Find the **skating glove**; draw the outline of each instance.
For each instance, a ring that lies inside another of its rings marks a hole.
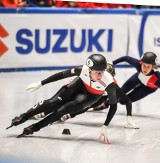
[[[100,134],[99,140],[101,140],[102,137],[104,137],[104,143],[107,144],[111,144],[108,139],[107,132],[107,126],[103,125],[101,129]]]
[[[125,128],[131,127],[135,129],[139,129],[139,126],[134,123],[132,117],[133,116],[127,116],[127,124],[126,122]]]
[[[108,64],[113,65],[113,63],[114,62],[111,61],[107,62]]]
[[[36,82],[38,83],[29,84],[31,85],[27,86],[26,90],[30,91],[31,92],[32,92],[38,89],[42,86],[41,82]]]

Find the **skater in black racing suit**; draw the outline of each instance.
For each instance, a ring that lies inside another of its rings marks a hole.
[[[105,91],[107,92],[110,103],[110,110],[116,112],[117,107],[116,90],[114,82],[112,76],[107,72],[105,70],[107,66],[107,62],[104,56],[100,54],[94,54],[89,56],[86,62],[86,65],[76,67],[72,69],[57,73],[44,80],[40,82],[29,85],[28,89],[32,91],[37,89],[46,84],[60,80],[68,77],[75,76],[79,76],[75,80],[68,85],[64,86],[51,98],[43,101],[39,103],[25,113],[21,114],[20,116],[16,117],[12,120],[12,126],[16,126],[27,121],[31,117],[39,113],[44,112],[44,110],[50,110],[50,114],[46,117],[38,122],[28,127],[24,128],[23,135],[29,135],[34,133],[54,122],[58,121],[63,115],[70,113],[75,113],[84,109],[90,106],[99,100]],[[106,119],[100,133],[100,137],[104,136],[104,142],[108,143],[107,131],[107,127],[111,119],[109,120]],[[108,117],[110,113],[108,113]]]

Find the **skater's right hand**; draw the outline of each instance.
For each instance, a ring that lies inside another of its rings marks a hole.
[[[139,129],[139,126],[135,124],[131,116],[127,116],[127,122],[125,126],[125,128],[129,128],[130,127],[135,129]]]
[[[109,141],[107,134],[107,126],[103,125],[100,132],[100,137],[98,138],[100,141],[103,136],[104,138],[104,143],[107,144],[111,144]]]
[[[41,82],[36,82],[38,83],[29,84],[31,85],[27,86],[26,90],[30,91],[31,92],[32,92],[38,89],[42,86]]]

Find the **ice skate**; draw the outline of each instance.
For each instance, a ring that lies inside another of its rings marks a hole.
[[[35,127],[35,124],[32,124],[32,125],[25,128],[24,127],[23,133],[17,136],[17,138],[19,138],[27,135],[31,135],[35,132],[39,130]]]
[[[101,106],[93,107],[93,111],[100,111],[105,109],[104,105],[99,105]]]
[[[18,118],[18,116],[13,119],[12,118],[12,122],[10,126],[5,129],[8,129],[14,126],[18,126],[20,124],[24,123],[27,119],[26,117],[25,119],[25,114],[21,114]]]

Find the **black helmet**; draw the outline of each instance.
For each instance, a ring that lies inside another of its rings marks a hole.
[[[108,72],[114,77],[116,73],[115,72],[115,68],[113,64],[109,63],[107,63],[107,70],[106,68],[107,72]]]
[[[105,57],[103,55],[99,54],[91,54],[93,55],[89,56],[86,62],[86,65],[90,68],[94,70],[100,71],[104,71],[105,70],[107,66],[107,62]]]
[[[148,52],[144,53],[141,59],[142,62],[149,64],[156,65],[156,61],[155,63],[157,57],[156,54],[155,54],[152,52]]]

